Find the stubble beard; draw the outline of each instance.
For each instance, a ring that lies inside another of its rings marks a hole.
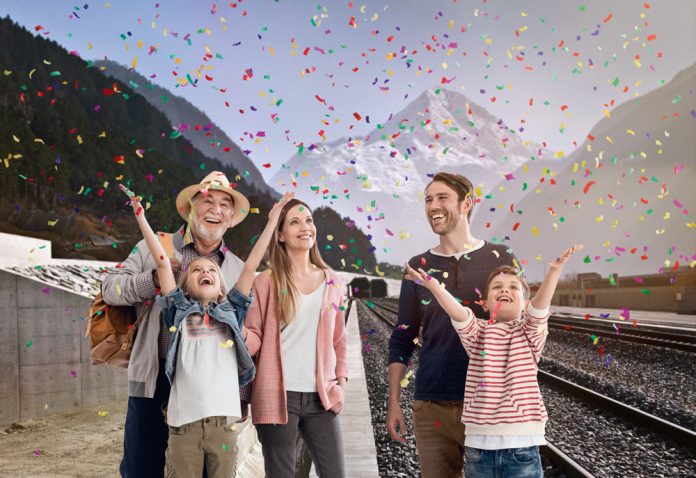
[[[438,226],[436,226],[430,221],[431,228],[434,233],[441,236],[445,236],[454,230],[458,221],[458,217],[454,217],[448,210],[445,214],[445,222]]]

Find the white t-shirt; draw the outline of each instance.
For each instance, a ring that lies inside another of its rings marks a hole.
[[[176,369],[170,395],[166,422],[171,426],[179,426],[212,416],[227,416],[229,421],[240,420],[241,414],[237,360],[234,345],[227,341],[232,339],[228,326],[210,317],[208,323],[198,314],[192,314],[181,322],[181,337],[177,357]]]
[[[485,244],[485,240],[480,240],[477,244],[468,249],[451,254],[445,254],[433,251],[435,249],[430,249],[430,253],[437,256],[446,257],[453,257],[458,260],[464,255],[471,253],[477,250],[482,248]]]
[[[307,295],[300,293],[295,319],[281,330],[281,348],[283,368],[283,374],[286,391],[303,392],[317,392],[316,375],[317,337],[323,299],[327,282],[323,282],[315,291]]]

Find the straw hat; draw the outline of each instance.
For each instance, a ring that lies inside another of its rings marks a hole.
[[[232,221],[229,227],[233,227],[243,221],[249,213],[250,204],[247,198],[242,194],[231,187],[229,181],[223,172],[215,171],[209,174],[198,184],[192,185],[185,188],[179,193],[176,199],[176,207],[181,217],[188,222],[191,208],[191,201],[196,194],[207,195],[209,190],[216,190],[224,192],[230,195],[234,204],[234,213],[232,217]]]

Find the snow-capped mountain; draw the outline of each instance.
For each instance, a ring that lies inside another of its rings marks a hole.
[[[694,184],[696,161],[696,64],[680,73],[669,83],[649,93],[618,106],[592,130],[586,141],[567,158],[556,164],[554,175],[527,175],[530,185],[523,199],[508,200],[503,192],[496,199],[506,205],[501,211],[504,218],[490,234],[499,240],[507,238],[518,256],[528,261],[527,272],[532,278],[540,279],[546,263],[567,247],[576,243],[584,243],[583,261],[575,261],[571,272],[588,272],[632,274],[655,273],[662,267],[667,272],[678,264],[684,266],[696,259],[696,222],[694,218],[696,191]],[[508,190],[518,191],[526,175],[518,170]]]
[[[423,212],[423,191],[433,173],[440,171],[456,172],[466,175],[478,189],[477,194],[481,197],[509,173],[528,161],[551,155],[537,145],[525,143],[514,130],[463,95],[441,89],[426,91],[400,112],[391,116],[364,137],[341,139],[294,155],[273,178],[270,185],[285,190],[292,184],[296,185],[299,197],[313,206],[330,205],[341,214],[349,216],[366,232],[372,235],[378,259],[397,264],[437,243]]]

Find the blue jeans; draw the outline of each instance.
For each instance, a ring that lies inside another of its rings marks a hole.
[[[488,477],[493,478],[543,478],[540,454],[538,446],[496,450],[483,450],[466,446],[466,466],[465,477],[470,478]]]

